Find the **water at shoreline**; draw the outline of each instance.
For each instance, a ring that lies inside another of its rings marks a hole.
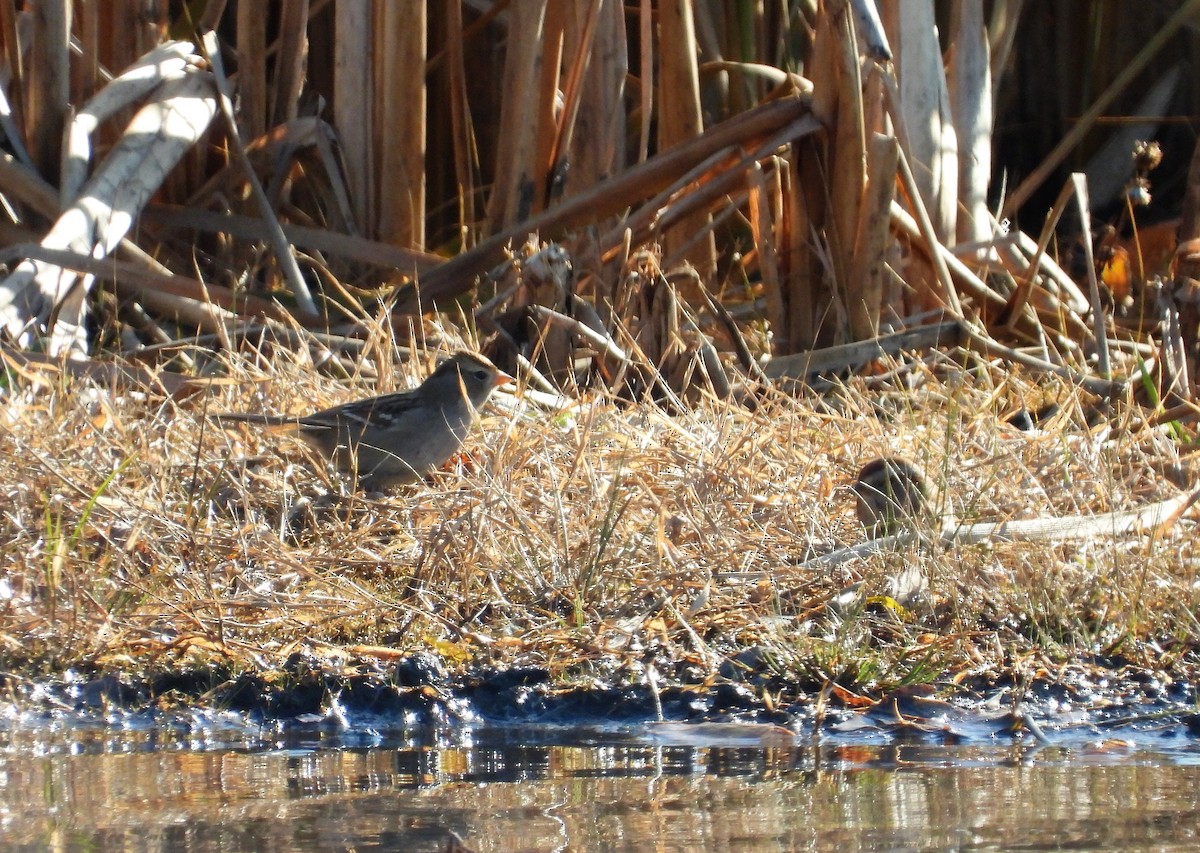
[[[321,726],[270,736],[230,721],[207,738],[176,737],[164,729],[96,725],[93,729],[17,727],[7,729],[0,755],[0,850],[128,851],[444,850],[453,832],[473,850],[745,850],[837,849],[844,851],[907,849],[1156,849],[1200,846],[1200,745],[1165,731],[1145,730],[1128,739],[1096,733],[1065,748],[1031,741],[958,746],[924,743],[871,744],[868,732],[846,733],[818,744],[771,726],[658,724],[636,727],[485,728],[396,739],[377,730],[335,732]]]

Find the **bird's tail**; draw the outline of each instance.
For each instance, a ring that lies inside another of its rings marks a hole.
[[[265,415],[249,413],[211,413],[207,416],[220,426],[227,426],[237,423],[247,423],[260,426],[273,433],[282,434],[293,434],[298,432],[300,425],[298,419],[275,415]]]

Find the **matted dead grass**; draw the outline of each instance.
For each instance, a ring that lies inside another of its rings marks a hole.
[[[908,389],[854,382],[824,395],[768,391],[755,410],[710,399],[682,412],[592,398],[549,410],[497,392],[463,459],[425,483],[381,497],[338,493],[339,482],[300,446],[253,431],[223,431],[204,418],[204,411],[301,411],[416,383],[431,360],[382,369],[383,381],[328,378],[283,350],[270,359],[225,355],[204,392],[178,402],[135,389],[95,387],[83,381],[12,382],[3,406],[0,635],[6,669],[29,677],[79,666],[139,672],[218,664],[234,671],[271,671],[297,652],[336,664],[431,650],[453,671],[481,665],[547,667],[563,688],[604,677],[640,679],[650,662],[667,677],[698,684],[718,678],[722,663],[746,648],[780,693],[833,681],[865,693],[976,672],[1013,673],[1100,652],[1167,667],[1189,658],[1200,636],[1194,515],[1158,532],[1084,541],[914,545],[826,568],[804,564],[811,556],[863,540],[848,486],[863,461],[896,452],[916,460],[939,490],[939,509],[965,521],[1091,515],[1176,496],[1192,470],[1171,427],[1130,431],[1120,421],[1088,429],[1082,400],[1067,385],[1034,385],[982,366],[970,372],[940,356],[905,372]],[[1002,414],[1027,398],[1060,400],[1064,411],[1036,432],[1021,432],[1003,423]],[[886,597],[890,579],[914,565],[929,584],[906,608]]]

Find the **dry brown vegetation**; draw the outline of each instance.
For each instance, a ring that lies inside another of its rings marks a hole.
[[[723,2],[394,4],[319,2],[162,4],[138,29],[117,34],[135,4],[0,3],[11,150],[0,154],[4,389],[0,414],[0,658],[17,679],[79,666],[133,672],[204,667],[271,673],[296,653],[337,668],[431,649],[450,669],[537,664],[563,686],[645,680],[647,667],[686,683],[713,684],[727,659],[750,647],[767,704],[828,684],[875,696],[899,685],[999,673],[1024,678],[1100,653],[1179,673],[1193,665],[1200,632],[1193,515],[1196,347],[1199,180],[1164,145],[1181,224],[1180,247],[1155,254],[1132,203],[1157,187],[1154,152],[1103,154],[1099,118],[1123,97],[1136,114],[1137,73],[1153,58],[1186,56],[1198,2],[1156,5],[1136,23],[1145,43],[1116,45],[1062,120],[1065,145],[1041,152],[1006,198],[993,187],[993,113],[1014,99],[1005,81],[1031,86],[1024,3],[904,1],[873,25],[866,0],[778,4]],[[425,484],[389,495],[355,494],[300,447],[212,425],[206,411],[301,412],[414,384],[456,346],[479,347],[520,378],[516,394],[496,394],[465,457]],[[937,486],[937,510],[917,530],[865,548],[848,487],[862,462],[887,453],[911,457]],[[1121,177],[1091,206],[1082,172],[1085,155]],[[1051,402],[1059,412],[1022,432],[1005,419]],[[1099,13],[1088,24],[1099,39],[1118,25]],[[1080,242],[1094,215],[1113,233]],[[136,60],[141,71],[104,85]]]
[[[4,457],[5,658],[25,671],[90,663],[117,669],[222,667],[270,671],[296,652],[339,666],[433,648],[451,669],[489,664],[547,666],[562,685],[589,685],[599,675],[636,679],[649,662],[668,675],[704,682],[737,650],[757,645],[787,693],[831,681],[870,692],[956,674],[999,672],[1031,676],[1084,654],[1112,653],[1155,667],[1186,659],[1197,638],[1197,562],[1190,522],[1122,536],[1059,541],[910,544],[832,566],[807,561],[862,538],[847,486],[862,458],[900,451],[917,460],[943,488],[940,509],[967,522],[1098,514],[1175,495],[1162,466],[1176,458],[1176,441],[1164,430],[1087,429],[1076,396],[1062,386],[1064,410],[1043,432],[1018,432],[997,417],[1030,390],[1021,380],[981,364],[970,372],[945,361],[916,369],[917,389],[867,388],[858,380],[832,396],[768,394],[755,411],[708,398],[683,413],[590,398],[550,412],[498,394],[467,459],[432,482],[395,495],[321,498],[324,471],[298,447],[276,446],[255,433],[225,435],[204,422],[202,409],[235,409],[257,395],[264,405],[288,408],[297,392],[324,405],[356,394],[341,381],[320,378],[306,365],[279,354],[264,365],[231,356],[224,366],[230,381],[203,400],[174,401],[75,382],[29,388],[9,398],[5,431],[15,452]],[[929,581],[900,606],[889,599],[897,575],[914,565]]]

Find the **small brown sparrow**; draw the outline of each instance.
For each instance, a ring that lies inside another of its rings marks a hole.
[[[239,413],[212,415],[218,423],[243,422],[263,425],[272,432],[299,436],[342,471],[354,477],[360,487],[368,491],[380,491],[413,482],[446,462],[462,445],[480,409],[496,387],[513,380],[484,356],[460,351],[441,364],[422,384],[415,389],[359,400],[297,418]]]
[[[901,457],[885,457],[873,460],[862,467],[853,486],[856,502],[857,516],[872,537],[878,537],[894,534],[917,518],[929,512],[931,500],[930,489],[922,472],[910,461]]]

